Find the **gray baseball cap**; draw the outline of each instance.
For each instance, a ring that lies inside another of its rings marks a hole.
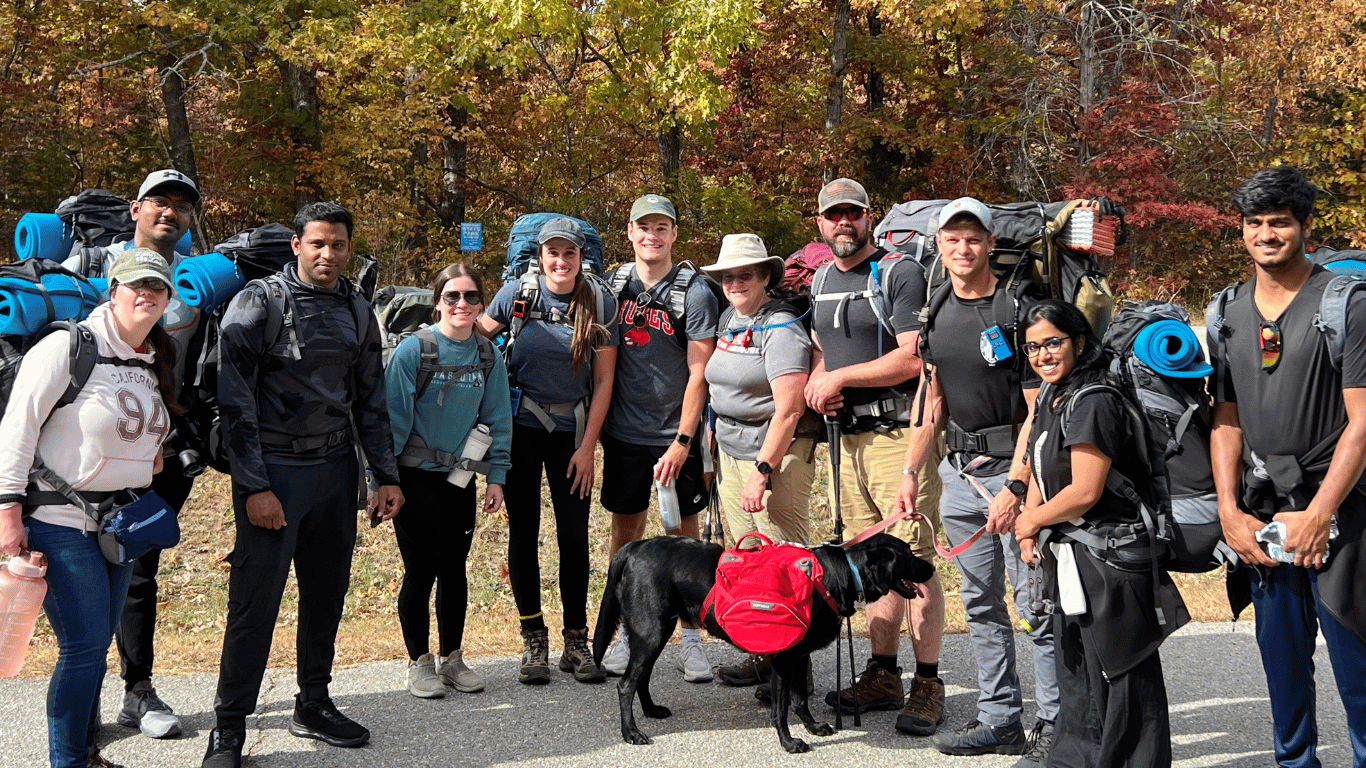
[[[990,232],[992,219],[991,210],[984,204],[973,197],[962,197],[951,202],[942,209],[938,218],[938,227],[943,228],[953,217],[961,215],[969,215],[978,220],[983,228]]]
[[[149,174],[140,186],[137,196],[138,201],[164,187],[180,191],[187,195],[191,203],[198,206],[201,197],[196,185],[190,177],[174,169],[163,169]]]
[[[538,244],[544,244],[555,238],[562,238],[572,243],[579,249],[584,248],[586,241],[583,231],[579,224],[573,219],[561,216],[549,220],[542,227],[538,235]]]
[[[676,209],[673,204],[668,198],[655,194],[647,194],[635,199],[630,212],[630,221],[638,221],[646,216],[653,214],[658,214],[666,216],[676,223],[677,219]]]
[[[839,205],[855,205],[866,209],[870,207],[869,199],[866,190],[859,182],[846,178],[840,178],[830,182],[823,187],[819,194],[818,201],[818,213],[823,213],[830,208]]]

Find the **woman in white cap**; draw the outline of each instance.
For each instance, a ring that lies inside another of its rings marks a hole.
[[[548,632],[541,609],[541,583],[539,561],[542,472],[544,468],[554,512],[560,565],[558,579],[563,611],[563,651],[558,666],[581,682],[604,682],[606,673],[594,662],[588,645],[587,610],[589,571],[588,525],[595,471],[595,449],[611,398],[616,359],[615,334],[616,306],[604,284],[587,276],[582,269],[586,238],[576,219],[557,217],[546,222],[539,233],[538,270],[502,286],[478,324],[487,336],[508,330],[507,364],[515,402],[510,468],[504,488],[509,527],[508,568],[525,646],[518,681],[532,686],[549,683]]]
[[[72,380],[72,331],[57,328],[46,335],[23,357],[0,427],[0,558],[27,548],[44,553],[48,562],[44,609],[58,643],[58,658],[50,681],[47,705],[50,762],[53,768],[81,768],[113,765],[97,754],[95,738],[100,726],[98,703],[109,646],[119,621],[133,565],[107,561],[93,535],[97,524],[80,508],[46,487],[29,493],[30,471],[39,460],[90,502],[99,503],[118,490],[147,488],[161,465],[161,444],[169,429],[169,411],[175,407],[173,371],[175,351],[165,331],[157,325],[169,302],[172,277],[167,261],[153,249],[135,248],[122,252],[110,269],[109,301],[97,307],[77,330],[88,329],[98,355],[91,373],[70,403],[62,404]]]
[[[768,293],[783,277],[785,264],[780,257],[769,255],[762,240],[755,234],[734,234],[724,237],[717,262],[702,269],[721,284],[729,306],[721,312],[716,348],[706,367],[718,452],[717,465],[725,527],[734,538],[755,530],[775,541],[806,542],[810,539],[809,501],[814,472],[814,438],[794,438],[805,410],[803,395],[810,369],[811,343],[808,331],[789,304],[772,299]],[[719,669],[723,682],[741,685],[759,683],[762,667],[754,669],[755,658],[739,666]]]

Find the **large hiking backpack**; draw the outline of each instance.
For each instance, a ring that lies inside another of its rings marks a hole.
[[[896,336],[893,305],[888,299],[884,288],[892,271],[898,268],[924,270],[924,265],[904,253],[890,252],[879,260],[872,262],[865,290],[850,292],[824,293],[822,289],[833,263],[828,261],[817,269],[811,281],[810,292],[813,303],[837,301],[834,319],[834,328],[840,328],[846,316],[845,310],[850,302],[868,300],[873,312],[879,323],[888,335]]]
[[[536,269],[539,261],[537,255],[539,247],[538,238],[540,230],[549,220],[562,217],[572,219],[582,228],[586,242],[583,252],[582,264],[587,271],[600,276],[605,270],[603,245],[599,231],[586,221],[554,212],[539,212],[522,215],[515,220],[510,230],[506,244],[506,263],[502,276],[503,283],[519,278],[530,269]]]
[[[656,293],[657,285],[648,292],[649,301],[642,307],[639,302],[639,296],[629,296],[625,290],[635,263],[627,262],[614,269],[607,281],[612,295],[617,299],[619,309],[626,301],[634,302],[636,307],[633,314],[638,315],[645,307],[658,306],[666,312],[670,323],[674,330],[673,337],[679,345],[686,347],[687,338],[686,327],[687,293],[693,283],[698,280],[710,291],[717,302],[718,311],[729,303],[724,297],[719,283],[709,278],[691,262],[686,260],[677,263],[673,268],[671,276],[665,278],[669,284],[665,295],[661,297]]]
[[[388,285],[377,290],[371,302],[383,337],[383,361],[386,366],[395,348],[406,338],[433,323],[433,295],[431,289],[396,285]]]
[[[839,610],[823,581],[823,569],[813,550],[794,544],[775,544],[762,534],[752,532],[739,537],[736,547],[725,551],[718,562],[715,583],[703,601],[701,616],[711,615],[734,643],[750,653],[769,654],[787,650],[802,640],[809,628],[815,595],[819,593],[837,615]],[[760,542],[751,548],[741,546],[748,537]]]
[[[1175,370],[1203,364],[1206,359],[1184,309],[1167,302],[1149,301],[1123,306],[1113,319],[1101,343],[1111,354],[1111,370],[1145,419],[1151,449],[1161,454],[1150,459],[1165,476],[1168,463],[1190,459],[1187,452],[1201,456],[1200,462],[1207,465],[1209,438],[1212,421],[1212,404],[1205,387],[1205,376],[1183,377],[1164,375],[1160,369]],[[1169,477],[1165,487],[1166,498],[1159,498],[1159,516],[1171,511],[1170,536],[1165,537],[1169,548],[1162,562],[1168,571],[1191,573],[1205,572],[1224,563],[1236,563],[1237,556],[1223,541],[1212,471],[1200,488],[1174,489]],[[1156,367],[1144,361],[1157,361]]]
[[[1307,254],[1310,260],[1338,274],[1347,274],[1366,277],[1366,251],[1352,249],[1344,250],[1339,250],[1326,246],[1321,246]]]
[[[136,227],[131,217],[129,201],[108,191],[100,189],[87,189],[65,200],[57,206],[55,213],[70,230],[75,240],[70,254],[63,254],[62,258],[80,254],[80,274],[91,276],[102,274],[103,249],[115,243],[131,239]]]
[[[992,230],[998,240],[991,254],[992,270],[1011,284],[1027,281],[1037,286],[1046,298],[1057,298],[1080,307],[1098,334],[1102,335],[1112,313],[1114,298],[1103,269],[1096,257],[1113,255],[1115,246],[1125,242],[1124,208],[1104,198],[1052,202],[1027,202],[987,205],[992,214]],[[949,200],[923,200],[902,202],[893,207],[875,229],[875,242],[888,250],[909,255],[925,267],[930,296],[940,283],[948,283],[935,243],[938,214]]]

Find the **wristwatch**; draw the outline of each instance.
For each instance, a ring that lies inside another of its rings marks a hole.
[[[1027,491],[1028,486],[1024,481],[1017,479],[1011,479],[1005,483],[1004,487],[1017,497],[1024,497]]]
[[[689,446],[693,438],[691,435],[685,434],[680,432],[676,434],[675,441],[684,446]]]
[[[756,469],[763,475],[767,476],[773,474],[774,468],[768,462],[760,461],[756,461],[755,464]]]

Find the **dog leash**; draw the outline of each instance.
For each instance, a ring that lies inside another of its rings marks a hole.
[[[941,558],[952,559],[960,555],[980,539],[988,531],[985,524],[977,530],[959,545],[947,549],[942,546],[930,520],[916,511],[912,499],[911,506],[869,527],[841,545],[846,547],[865,540],[888,529],[900,521],[908,519],[926,523],[931,528],[933,541],[936,552]],[[994,498],[981,482],[968,473],[992,458],[983,454],[958,471],[959,475],[968,481],[989,504]]]

